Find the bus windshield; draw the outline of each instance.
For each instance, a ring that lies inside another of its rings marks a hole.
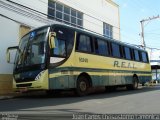
[[[48,27],[44,29],[42,29],[36,30],[29,33],[22,38],[19,45],[19,49],[16,55],[15,64],[17,68],[28,66],[30,66],[38,64],[43,64],[45,61],[45,53],[46,47],[45,47],[47,42],[46,39],[48,28]]]

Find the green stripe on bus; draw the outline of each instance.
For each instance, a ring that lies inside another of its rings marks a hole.
[[[75,71],[86,72],[112,72],[116,73],[114,72],[128,73],[134,73],[137,74],[135,73],[144,74],[151,74],[151,72],[142,71],[138,71],[124,70],[118,70],[108,69],[104,69],[90,68],[86,68],[82,67],[84,68],[78,67],[61,67],[57,68],[49,69],[49,73],[51,74],[55,72],[59,72],[63,70]]]

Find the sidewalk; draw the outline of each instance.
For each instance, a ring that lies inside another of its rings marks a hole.
[[[0,94],[0,100],[4,100],[9,99],[22,97],[31,96],[36,96],[34,95],[38,96],[36,95],[43,95],[47,93],[43,91],[38,91],[40,92],[36,91],[31,91],[33,92],[23,93],[18,92],[16,93],[12,93],[4,94]]]
[[[14,96],[2,95],[1,97],[0,95],[0,100],[2,100],[14,98]]]
[[[11,99],[16,97],[20,95],[21,94],[15,93],[10,93],[8,94],[0,95],[0,100],[2,100]]]

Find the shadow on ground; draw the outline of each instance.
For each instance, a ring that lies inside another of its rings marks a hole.
[[[27,111],[27,109],[37,108],[51,106],[65,105],[67,104],[76,103],[93,99],[99,99],[114,98],[114,97],[130,95],[137,94],[154,91],[160,90],[160,86],[158,85],[156,86],[144,87],[140,87],[138,90],[128,91],[124,88],[121,88],[113,92],[105,92],[104,88],[94,88],[91,93],[87,96],[82,97],[78,97],[72,92],[62,92],[61,94],[55,95],[47,95],[43,93],[36,93],[23,95],[13,99],[3,100],[0,101],[0,112],[11,111]],[[66,112],[74,112],[80,109],[78,109],[78,108],[76,109],[60,109],[61,111]],[[44,111],[49,113],[50,112],[55,110],[53,109],[47,109]],[[41,112],[41,109],[39,109],[37,110]]]

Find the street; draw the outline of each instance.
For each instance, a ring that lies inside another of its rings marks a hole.
[[[75,95],[71,94],[65,94],[57,96],[38,95],[34,96],[34,95],[20,97],[12,99],[4,100],[0,100],[0,111],[3,115],[1,116],[5,116],[9,115],[10,116],[22,114],[23,115],[29,115],[31,116],[36,115],[41,116],[46,115],[51,117],[53,115],[70,115],[74,113],[81,113],[102,114],[152,114],[152,113],[156,114],[160,113],[160,86],[158,85],[156,86],[142,87],[140,86],[138,90],[128,91],[124,89],[120,89],[114,92],[105,92],[102,90],[100,90],[89,95],[84,97],[76,97]]]

